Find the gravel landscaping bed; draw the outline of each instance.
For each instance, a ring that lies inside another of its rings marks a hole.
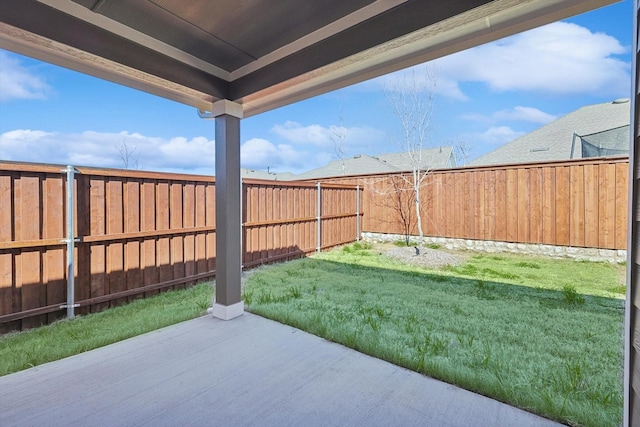
[[[466,261],[466,256],[454,254],[440,250],[432,249],[425,247],[419,248],[419,253],[417,256],[415,247],[396,247],[381,254],[385,256],[404,263],[414,265],[430,268],[440,268],[448,265],[453,266],[458,265]]]

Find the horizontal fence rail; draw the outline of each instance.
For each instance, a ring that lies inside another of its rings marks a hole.
[[[76,313],[81,314],[98,311],[133,299],[155,294],[164,289],[182,287],[213,278],[216,266],[215,177],[85,168],[77,167],[73,175],[74,233],[74,272]],[[0,162],[0,332],[33,327],[62,317],[67,299],[66,246],[66,175],[61,166]],[[299,257],[316,250],[319,240],[324,248],[354,241],[357,237],[356,187],[345,185],[322,185],[320,191],[323,202],[321,220],[322,235],[318,238],[316,230],[317,219],[315,202],[318,188],[311,184],[248,180],[243,183],[243,267]]]
[[[430,171],[421,187],[422,213],[422,225],[425,236],[524,243],[609,249],[626,249],[627,231],[628,158],[617,157],[553,162],[537,164],[521,164],[436,170]],[[413,204],[412,186],[408,174],[394,174],[335,178],[322,181],[363,186],[366,190],[363,199],[363,209],[366,213],[362,225],[365,232],[418,235]]]

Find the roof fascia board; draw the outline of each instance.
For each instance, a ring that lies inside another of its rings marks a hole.
[[[241,96],[235,100],[244,104],[245,118],[250,116],[399,70],[502,38],[620,1],[619,0],[495,0],[490,3],[433,25],[346,58],[246,96]],[[232,87],[231,94],[235,93]]]
[[[117,83],[200,108],[208,109],[215,100],[227,98],[228,90],[228,82],[182,62],[91,24],[34,0],[20,0],[20,7],[16,7],[14,2],[0,0],[0,48],[9,50]],[[78,34],[87,34],[90,30],[94,37],[78,37]],[[130,66],[121,65],[127,62]]]

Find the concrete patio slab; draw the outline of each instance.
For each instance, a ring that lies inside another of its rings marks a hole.
[[[0,426],[53,426],[74,425],[97,426],[453,426],[555,426],[559,424],[485,397],[424,376],[327,341],[288,326],[247,313],[228,322],[205,316],[98,349],[0,378]]]

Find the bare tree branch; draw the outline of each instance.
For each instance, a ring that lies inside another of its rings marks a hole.
[[[130,147],[127,143],[123,138],[120,145],[114,145],[123,163],[124,169],[141,169],[140,157],[140,153],[136,146]]]
[[[400,143],[406,154],[411,170],[411,175],[404,178],[413,190],[413,200],[420,245],[423,244],[424,237],[422,225],[422,218],[423,204],[421,200],[420,190],[430,171],[427,161],[429,159],[423,159],[425,149],[429,142],[436,84],[436,76],[432,65],[425,65],[419,73],[415,68],[409,73],[405,74],[393,85],[385,90],[387,98],[391,105],[393,111],[400,123],[402,132]]]
[[[342,176],[346,175],[345,154],[345,145],[346,133],[343,124],[343,111],[341,105],[339,113],[339,125],[331,128],[333,134],[330,138],[334,145],[334,149],[336,154],[338,158],[342,164]]]
[[[456,159],[458,166],[466,166],[471,156],[471,152],[475,149],[473,144],[465,140],[460,140],[453,144],[452,144],[454,148]]]

